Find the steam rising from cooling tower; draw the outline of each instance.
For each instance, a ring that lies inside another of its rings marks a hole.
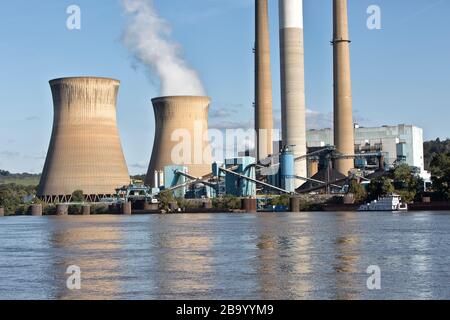
[[[129,16],[129,21],[123,36],[123,41],[135,58],[142,64],[147,67],[151,75],[156,75],[160,81],[161,96],[182,95],[186,95],[201,96],[205,95],[205,91],[196,71],[190,68],[182,56],[180,46],[170,39],[171,30],[167,22],[159,16],[154,7],[152,0],[121,0],[125,11]]]

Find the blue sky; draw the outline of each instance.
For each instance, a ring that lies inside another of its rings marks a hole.
[[[152,151],[154,122],[150,99],[159,95],[158,79],[149,76],[144,68],[135,64],[121,40],[126,20],[119,0],[17,0],[1,2],[0,7],[0,109],[0,168],[15,172],[41,172],[51,133],[53,114],[49,80],[58,77],[87,75],[118,78],[122,82],[118,102],[118,118],[123,147],[130,171],[134,173],[145,172]],[[426,139],[450,137],[448,126],[450,114],[450,28],[447,21],[450,10],[450,0],[349,0],[349,9],[352,45],[352,70],[355,119],[364,126],[406,123],[424,127]],[[182,46],[185,59],[199,74],[208,94],[212,97],[211,124],[232,123],[247,127],[252,125],[253,77],[254,8],[252,0],[154,0],[158,13],[172,25],[172,38]],[[331,0],[304,0],[305,12],[305,48],[307,107],[315,112],[310,114],[310,127],[330,126],[332,106],[332,91]],[[269,0],[270,4],[275,117],[279,118],[279,81],[278,18],[277,1]],[[373,4],[379,5],[382,11],[382,30],[371,30],[366,27],[367,7]],[[81,30],[66,29],[67,6],[77,4],[81,9]]]

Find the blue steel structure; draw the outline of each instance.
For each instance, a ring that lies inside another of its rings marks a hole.
[[[187,182],[187,178],[178,172],[182,172],[188,174],[188,168],[184,166],[176,165],[171,165],[164,168],[164,184],[165,189],[169,189],[177,186],[185,184]],[[184,198],[187,190],[186,189],[187,186],[183,186],[173,191],[175,198]]]
[[[231,195],[238,197],[256,197],[256,183],[253,181],[245,179],[236,175],[226,174],[225,176],[226,194]],[[230,170],[238,174],[252,179],[256,179],[256,159],[252,157],[237,157],[239,158],[227,159],[226,161],[225,168]]]

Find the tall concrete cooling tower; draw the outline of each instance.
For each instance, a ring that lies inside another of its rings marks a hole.
[[[87,201],[97,201],[103,197],[115,194],[115,188],[130,184],[130,179],[120,141],[116,118],[116,101],[120,82],[112,79],[87,77],[80,77],[76,78],[63,78],[50,81],[54,105],[54,119],[52,136],[42,176],[38,190],[38,196],[47,202],[64,201],[69,201],[72,193],[77,190],[83,190]]]
[[[163,171],[165,166],[175,165],[187,167],[190,175],[197,177],[201,177],[207,174],[211,173],[212,155],[211,147],[208,136],[208,115],[210,100],[208,97],[194,96],[171,96],[152,99],[155,117],[155,136],[153,150],[146,178],[146,184],[156,188],[154,179],[155,171]]]
[[[295,156],[297,157],[306,155],[307,151],[306,146],[306,118],[305,95],[304,72],[304,50],[303,27],[303,5],[302,0],[279,0],[280,22],[280,42],[281,64],[281,87],[282,129],[282,137],[284,146],[293,146]],[[301,161],[297,161],[295,165],[295,175],[303,177],[307,177],[307,159]],[[299,180],[296,180],[296,187],[298,187],[303,183]]]
[[[264,159],[273,153],[273,137],[272,132],[273,128],[272,85],[270,44],[269,25],[268,4],[268,0],[255,0],[256,12],[256,30],[255,59],[255,125],[257,144],[256,143],[258,160]]]
[[[352,92],[351,79],[350,56],[350,47],[347,6],[347,0],[333,0],[334,30],[333,40],[334,56],[334,142],[338,152],[345,155],[354,155],[354,129],[352,111]],[[349,171],[354,168],[354,158],[342,158],[335,161],[335,168],[344,175],[348,175]]]

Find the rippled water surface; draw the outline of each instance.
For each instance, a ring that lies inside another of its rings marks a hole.
[[[65,217],[12,217],[0,218],[0,299],[387,299],[450,299],[450,213],[429,213],[398,215],[383,213],[318,213],[239,215],[216,214],[212,215],[178,215]],[[81,267],[82,289],[73,291],[66,288],[66,268],[72,265]],[[381,268],[382,290],[367,290],[367,267],[377,265]]]

